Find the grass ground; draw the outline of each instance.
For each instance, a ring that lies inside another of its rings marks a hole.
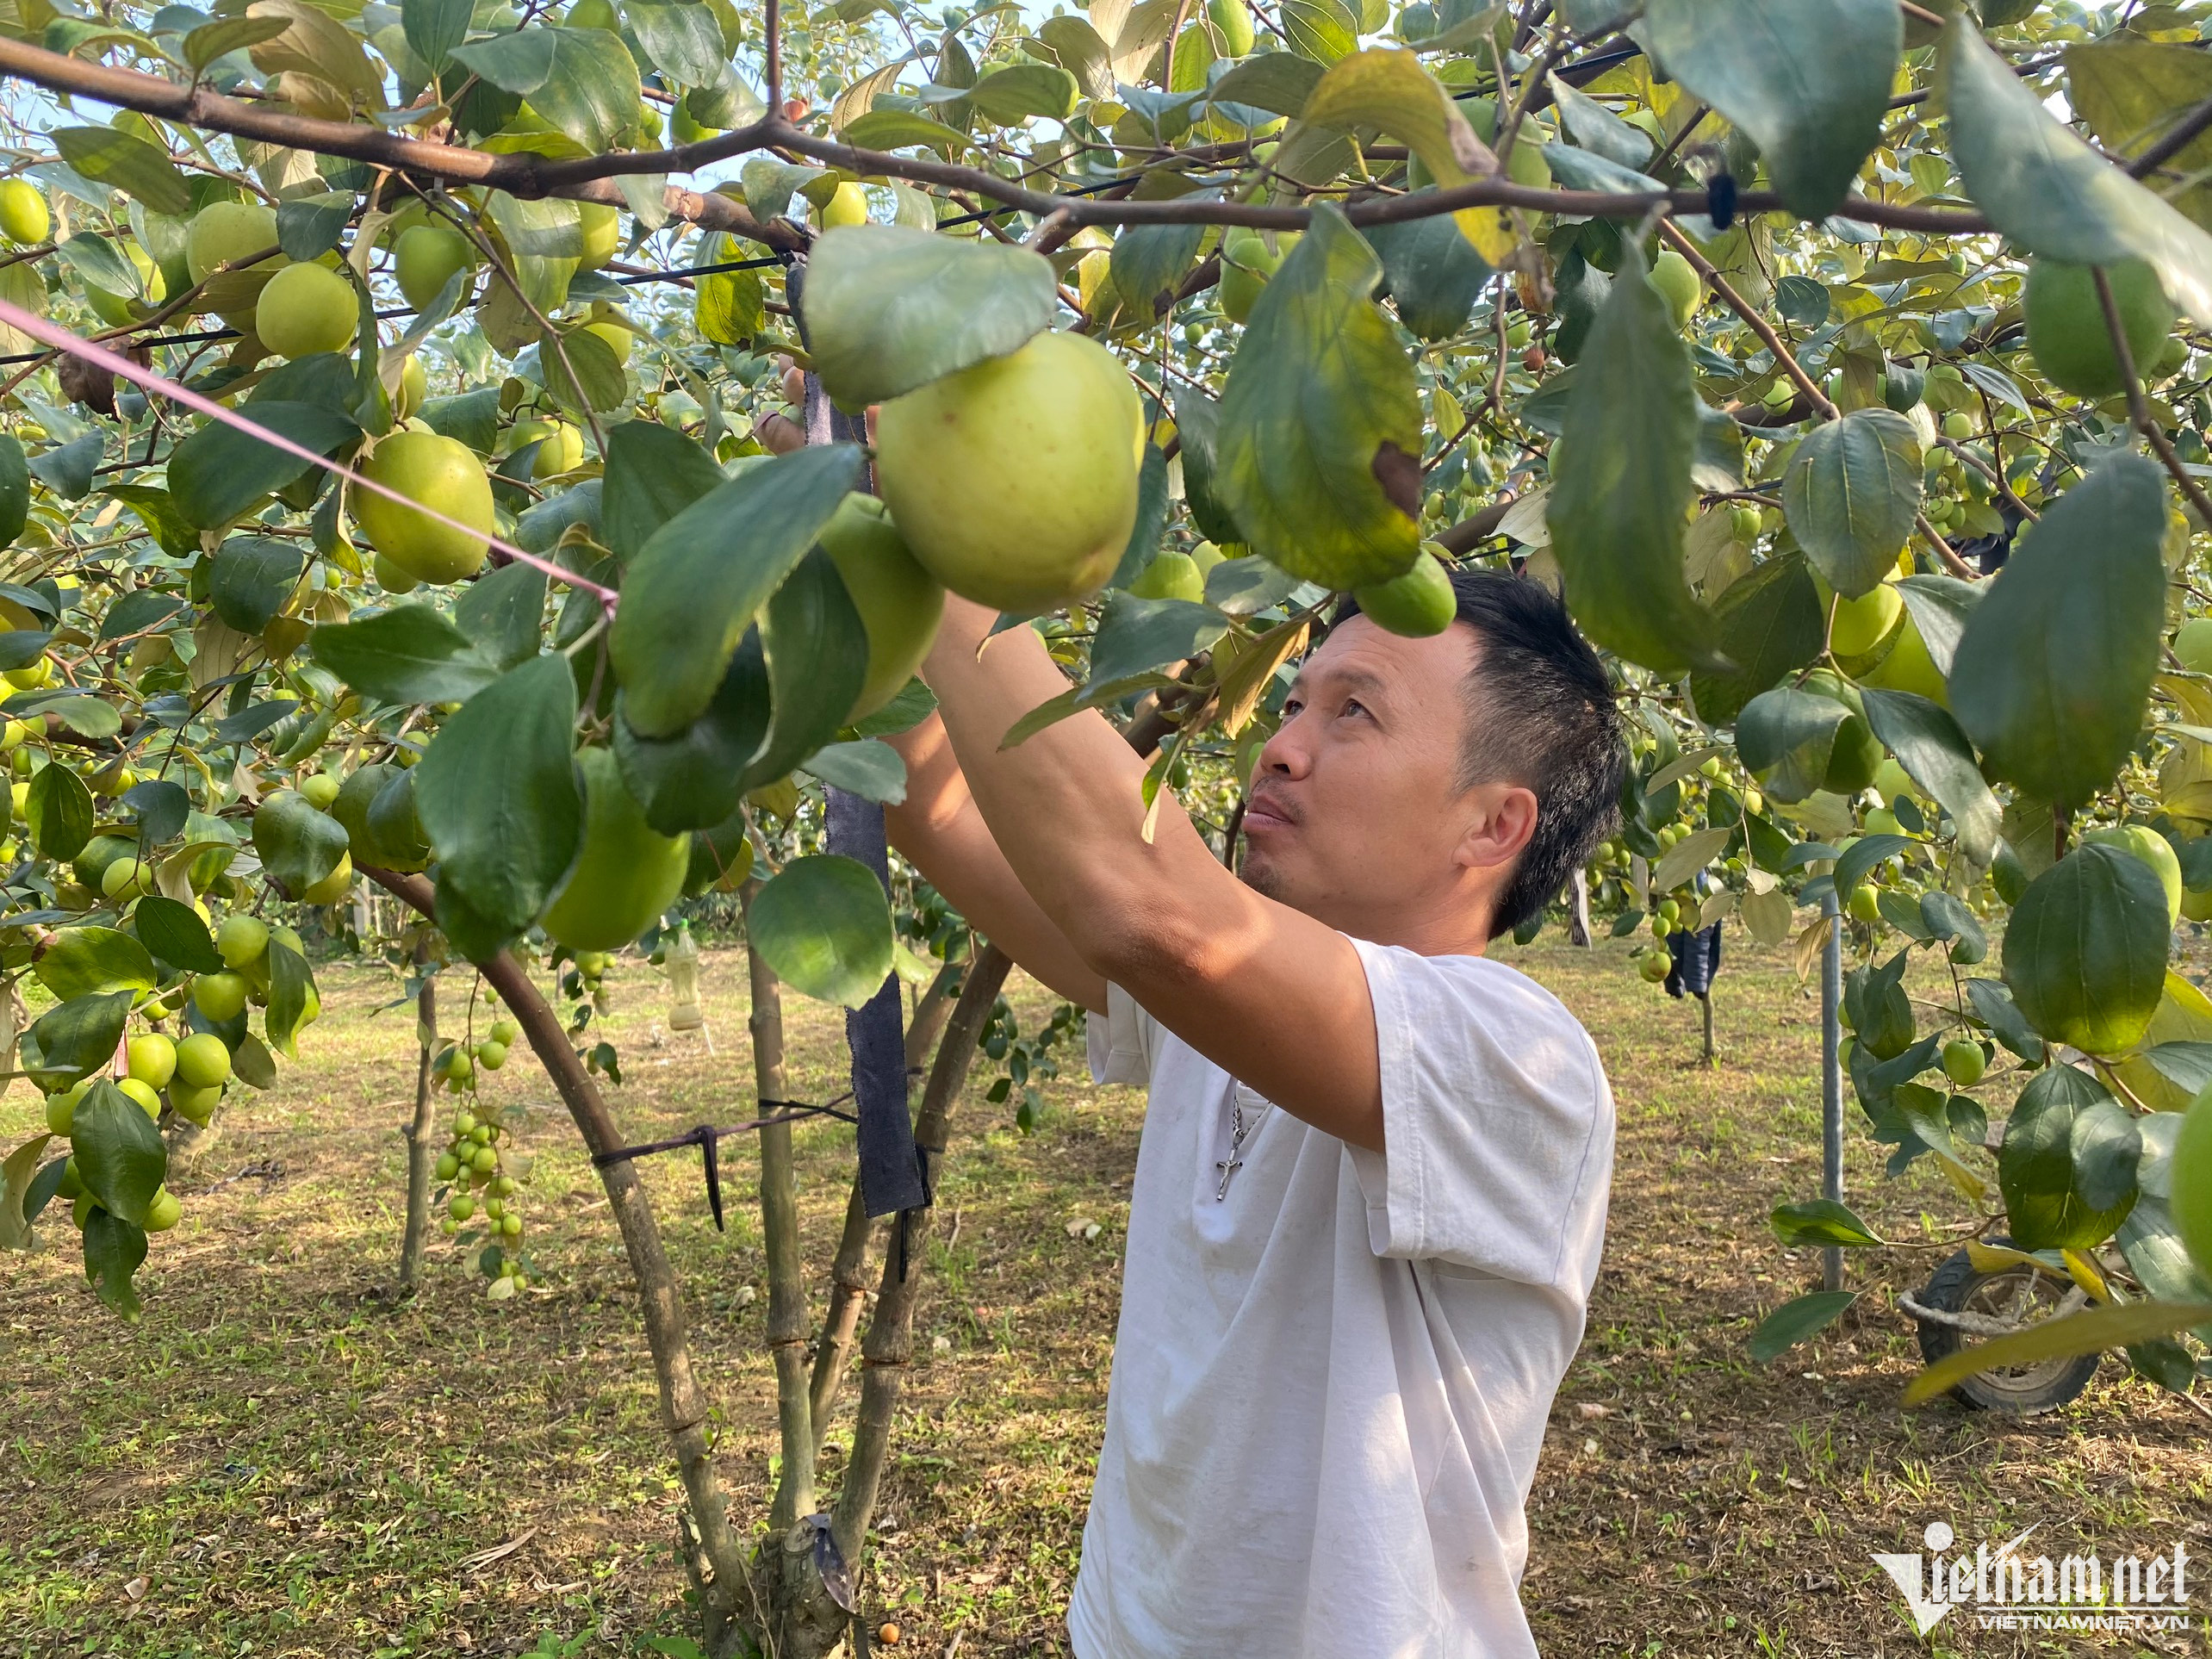
[[[333,965],[322,972],[326,1013],[273,1092],[241,1099],[140,1279],[148,1311],[130,1328],[97,1307],[65,1248],[0,1263],[0,1656],[638,1654],[684,1629],[669,1544],[677,1499],[619,1246],[587,1159],[523,1051],[487,1086],[534,1111],[522,1143],[539,1154],[525,1209],[543,1286],[518,1302],[487,1303],[448,1246],[435,1249],[419,1296],[390,1301],[413,1071],[411,1023],[380,971]],[[1930,1519],[1994,1544],[2035,1524],[2040,1549],[2212,1555],[2212,1466],[2204,1416],[2108,1367],[2073,1406],[2023,1423],[1896,1405],[1916,1354],[1890,1297],[1924,1278],[1941,1251],[1898,1248],[1851,1258],[1861,1302],[1827,1335],[1764,1370],[1743,1357],[1756,1318],[1817,1279],[1817,1260],[1772,1242],[1765,1212],[1818,1189],[1817,1015],[1780,954],[1737,954],[1719,982],[1719,1069],[1698,1064],[1695,1010],[1639,983],[1618,945],[1575,953],[1548,937],[1508,957],[1561,994],[1603,1049],[1621,1112],[1612,1225],[1587,1341],[1559,1396],[1531,1507],[1534,1548],[1524,1595],[1547,1654],[1844,1656],[2204,1652],[2206,1631],[2155,1638],[2019,1637],[1939,1627],[1917,1638],[1868,1553],[1915,1548]],[[928,1289],[869,1594],[904,1627],[899,1652],[1056,1656],[1101,1423],[1141,1098],[1079,1081],[1073,1058],[1031,1137],[971,1088],[930,1227]],[[774,1451],[761,1260],[739,1175],[727,1234],[712,1231],[692,1154],[653,1159],[646,1173],[689,1299],[695,1357],[721,1404],[720,1463],[746,1513],[760,1512]],[[616,1113],[639,1140],[749,1115],[740,959],[713,954],[705,976],[718,1056],[658,1029],[661,985],[633,961],[610,975],[625,1075]],[[1958,1209],[1930,1178],[1887,1183],[1855,1124],[1849,1188],[1886,1237],[1916,1240]],[[811,1260],[825,1270],[852,1164],[848,1130],[802,1128],[800,1199]],[[817,1100],[841,1090],[839,1023],[824,1010],[792,1009],[792,1093]],[[0,1101],[0,1146],[13,1146],[37,1119],[22,1090]]]

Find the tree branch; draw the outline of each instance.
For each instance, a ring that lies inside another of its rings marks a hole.
[[[2116,357],[2123,375],[2132,423],[2151,447],[2204,525],[2212,525],[2212,502],[2201,484],[2184,469],[2160,427],[2151,416],[2144,388],[2105,268],[2093,265],[2092,274]]]
[[[518,197],[558,196],[624,207],[627,201],[610,181],[614,176],[684,174],[739,154],[774,147],[861,173],[960,189],[1037,216],[1064,212],[1067,225],[1215,224],[1278,230],[1303,229],[1312,218],[1308,208],[1187,199],[1141,201],[1059,196],[1028,189],[978,168],[863,149],[803,133],[774,109],[761,121],[695,144],[556,161],[528,152],[500,155],[411,138],[363,124],[329,121],[258,105],[140,72],[92,64],[13,40],[0,40],[0,70],[53,90],[82,95],[206,130],[374,163],[400,171],[501,190]],[[1445,190],[1354,201],[1345,210],[1354,225],[1404,222],[1477,206],[1513,206],[1533,212],[1641,220],[1657,205],[1678,213],[1703,213],[1710,204],[1703,190],[1632,194],[1526,187],[1495,175]],[[763,224],[734,199],[668,188],[664,197],[670,217],[791,251],[806,245],[806,233],[781,221]],[[1884,203],[1853,196],[1838,208],[1840,215],[1886,227],[1934,234],[1983,234],[1990,226],[1979,213]],[[1786,211],[1774,191],[1752,191],[1737,197],[1738,211],[1746,215]]]
[[[664,1426],[671,1437],[700,1545],[715,1572],[705,1594],[718,1619],[734,1616],[744,1574],[743,1548],[732,1534],[707,1432],[710,1408],[692,1370],[684,1305],[650,1204],[633,1163],[621,1160],[598,1169],[630,1259],[658,1382]],[[593,1154],[617,1151],[624,1143],[590,1075],[585,1070],[552,1008],[516,958],[505,951],[478,966],[517,1022]],[[363,874],[434,922],[434,887],[426,877],[364,867]]]

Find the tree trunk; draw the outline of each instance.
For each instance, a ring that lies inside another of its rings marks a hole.
[[[598,1166],[638,1290],[659,1391],[664,1426],[671,1438],[690,1511],[680,1525],[685,1566],[698,1592],[708,1652],[718,1659],[735,1652],[740,1631],[736,1617],[745,1578],[744,1551],[731,1531],[707,1432],[709,1405],[693,1373],[684,1308],[648,1196],[631,1162],[622,1161]],[[581,1062],[556,1012],[515,958],[504,952],[478,966],[509,1009],[593,1155],[618,1150],[623,1143],[594,1081]],[[363,873],[429,919],[433,916],[433,887],[424,877],[369,868]]]
[[[398,1288],[404,1295],[415,1289],[431,1226],[430,1208],[437,1153],[433,1120],[435,1103],[432,1070],[438,1040],[435,978],[426,973],[417,994],[419,1059],[413,1119],[404,1132],[407,1150],[407,1182],[406,1217],[398,1275]],[[419,945],[414,956],[419,971],[428,960],[427,945]]]
[[[856,1166],[839,1244],[833,1262],[828,1311],[815,1355],[810,1392],[813,1440],[817,1458],[844,1374],[868,1285],[865,1274],[867,1248],[874,1227],[865,1209]],[[966,960],[946,962],[920,999],[907,1028],[904,1055],[910,1078],[926,1060],[954,1006],[951,988],[968,964]]]
[[[1593,945],[1589,906],[1589,889],[1587,870],[1577,867],[1571,879],[1571,904],[1569,933],[1570,945],[1588,948]]]
[[[1711,991],[1709,991],[1699,997],[1701,1009],[1702,1026],[1702,1057],[1704,1063],[1710,1066],[1716,1063],[1717,1054],[1714,1040],[1713,1013]]]
[[[863,1373],[854,1444],[835,1513],[833,1535],[846,1560],[856,1564],[877,1499],[904,1367],[911,1358],[912,1317],[922,1278],[921,1252],[910,1239],[904,1250],[896,1235],[886,1252],[875,1308],[862,1345]],[[931,1070],[915,1130],[935,1169],[941,1166],[949,1117],[964,1085],[985,1025],[1012,965],[1009,956],[994,946],[977,954]]]
[[[781,1466],[770,1513],[770,1528],[780,1533],[815,1509],[814,1437],[805,1350],[808,1325],[796,1199],[792,1126],[787,1122],[765,1125],[759,1132],[760,1197],[768,1287],[767,1333],[776,1374]],[[752,946],[749,929],[747,950],[750,996],[749,1028],[753,1047],[756,1094],[763,1113],[786,1097],[780,982]],[[747,918],[761,884],[755,877],[741,887],[741,903]]]
[[[168,1156],[167,1179],[180,1184],[190,1177],[199,1162],[221,1138],[221,1109],[207,1125],[197,1125],[179,1115],[172,1114],[171,1122],[163,1132]]]

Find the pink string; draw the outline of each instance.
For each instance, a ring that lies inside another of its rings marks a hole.
[[[0,321],[48,345],[118,375],[151,393],[157,394],[333,474],[350,483],[407,506],[446,526],[483,539],[506,557],[542,570],[550,577],[595,595],[611,617],[617,605],[618,593],[408,497],[306,447],[203,395],[165,378],[115,352],[71,332],[4,300],[0,300]]]

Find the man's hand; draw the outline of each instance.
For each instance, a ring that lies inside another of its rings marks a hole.
[[[1000,747],[1010,727],[1029,710],[1068,689],[1034,629],[1021,625],[991,638],[992,612],[953,597],[923,675],[938,696],[947,757],[932,722],[899,742],[910,766],[909,801],[891,816],[894,839],[960,910],[1039,978],[1095,1010],[1103,1008],[1105,983],[1117,984],[1172,1032],[1291,1114],[1356,1144],[1380,1151],[1382,1142],[1379,1062],[1371,999],[1357,953],[1343,934],[1250,890],[1218,861],[1171,798],[1164,800],[1149,843],[1140,787],[1146,765],[1096,711],[1064,719],[1010,749]]]

